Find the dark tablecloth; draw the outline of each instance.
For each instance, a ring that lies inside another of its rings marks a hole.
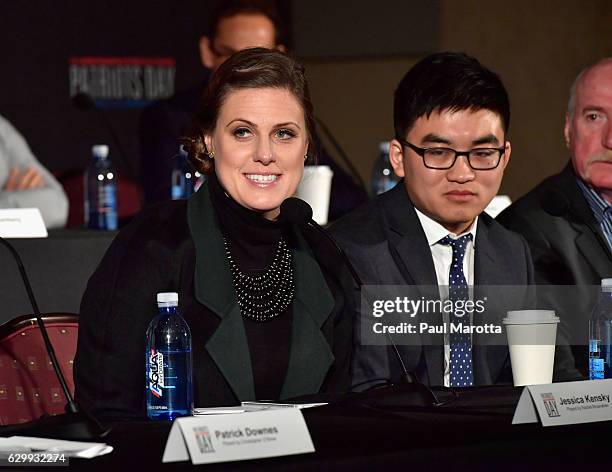
[[[612,423],[606,422],[581,425],[542,428],[539,424],[511,425],[511,419],[522,389],[506,386],[473,388],[460,392],[457,399],[442,407],[414,407],[397,405],[385,409],[366,400],[347,402],[303,411],[311,435],[316,449],[315,453],[269,459],[199,466],[211,470],[414,470],[420,468],[447,470],[584,470],[586,465],[612,463],[608,453],[612,429]],[[119,423],[104,440],[116,448],[110,455],[90,460],[71,460],[71,465],[89,470],[93,469],[116,470],[129,466],[171,470],[193,468],[190,462],[161,464],[170,423]],[[451,393],[441,392],[437,396],[442,400],[452,400]],[[398,396],[395,403],[402,403]]]

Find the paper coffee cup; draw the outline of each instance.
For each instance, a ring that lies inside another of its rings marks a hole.
[[[507,312],[507,317],[503,319],[503,323],[506,327],[514,382],[515,386],[546,384],[552,383],[557,324],[559,323],[559,318],[555,316],[555,312],[548,310],[522,310]]]
[[[313,218],[318,224],[322,225],[327,224],[332,180],[333,172],[329,166],[306,166],[295,196],[307,202],[313,208]]]

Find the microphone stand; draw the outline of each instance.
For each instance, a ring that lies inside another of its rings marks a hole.
[[[360,289],[364,284],[346,254],[333,238],[312,218],[312,208],[304,201],[298,198],[293,197],[285,200],[281,206],[281,218],[288,222],[299,225],[310,227],[323,236],[332,246],[337,254],[339,254],[344,264],[348,269],[354,282]],[[385,333],[389,342],[393,349],[394,355],[400,366],[402,373],[400,380],[396,388],[400,390],[400,393],[407,394],[414,398],[416,402],[422,405],[429,405],[437,403],[437,401],[429,388],[420,382],[415,372],[409,371],[408,370],[396,345],[389,333]]]
[[[339,246],[335,240],[315,221],[310,217],[306,224],[315,229],[329,241],[341,257],[345,265],[348,269],[357,285],[360,289],[364,285],[346,254]],[[402,375],[400,379],[400,385],[411,384],[420,384],[416,373],[407,370],[407,368],[398,350],[397,346],[388,332],[385,333],[394,351],[395,356],[399,363],[402,370]]]
[[[16,262],[31,305],[49,357],[63,392],[68,402],[65,408],[66,414],[46,417],[27,423],[0,427],[0,436],[13,435],[17,434],[22,435],[42,436],[61,439],[69,439],[88,440],[97,439],[105,435],[109,431],[105,431],[97,420],[79,409],[69,389],[65,378],[61,370],[51,343],[28,277],[20,255],[8,241],[0,236],[0,243],[8,248]]]

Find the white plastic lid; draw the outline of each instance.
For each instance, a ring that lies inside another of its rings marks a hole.
[[[162,293],[157,293],[157,303],[173,303],[178,304],[178,293],[174,292],[160,292]]]
[[[97,144],[92,146],[92,154],[97,157],[103,158],[107,158],[109,153],[109,149],[108,145],[101,144]]]
[[[542,324],[559,323],[560,321],[559,317],[555,316],[555,311],[551,310],[519,310],[515,311],[507,311],[507,317],[502,320],[502,324]]]
[[[379,143],[379,152],[388,154],[390,150],[390,142],[388,141],[384,141]]]

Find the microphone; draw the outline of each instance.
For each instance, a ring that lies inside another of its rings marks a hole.
[[[131,176],[135,176],[136,174],[134,169],[123,147],[108,115],[103,108],[97,108],[95,105],[95,101],[90,94],[83,92],[78,92],[73,96],[71,100],[74,107],[81,111],[88,111],[94,109],[99,113],[105,126],[110,134],[113,141],[118,149],[120,157],[119,161],[124,169],[128,171]]]
[[[19,254],[13,246],[5,239],[0,236],[0,242],[9,249],[17,265],[31,305],[48,354],[54,370],[67,401],[66,414],[46,418],[28,423],[0,428],[0,437],[10,433],[26,432],[32,435],[38,435],[63,439],[96,439],[106,434],[100,424],[93,418],[80,411],[69,389],[65,378],[60,368],[43,320],[23,263]]]
[[[330,242],[343,261],[345,265],[349,270],[354,281],[360,289],[364,285],[351,262],[346,254],[328,232],[312,219],[313,214],[312,209],[308,203],[296,197],[291,197],[284,200],[280,207],[280,218],[284,221],[301,226],[309,226],[314,228]],[[402,370],[402,375],[400,384],[420,384],[416,374],[408,371],[396,345],[393,340],[390,334],[386,332],[387,337],[393,349],[394,354]]]

